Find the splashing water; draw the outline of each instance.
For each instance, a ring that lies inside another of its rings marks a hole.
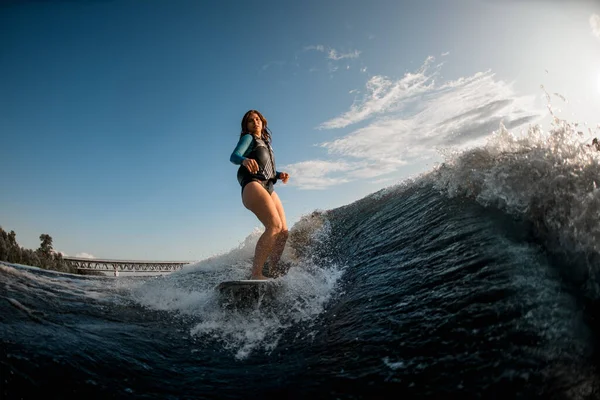
[[[295,225],[290,234],[290,242],[284,251],[282,262],[293,264],[288,274],[276,280],[280,285],[276,296],[267,296],[250,307],[224,307],[223,295],[214,289],[221,281],[246,279],[251,267],[254,248],[263,230],[256,229],[238,248],[228,253],[199,262],[165,278],[151,280],[138,287],[132,289],[132,295],[139,303],[151,309],[175,312],[194,323],[190,331],[193,338],[218,342],[226,349],[233,352],[237,359],[246,359],[252,352],[260,349],[268,353],[276,347],[282,335],[292,327],[310,330],[310,326],[323,311],[326,304],[336,294],[336,284],[345,270],[336,264],[315,260],[310,254],[310,249],[317,242],[323,242],[328,237],[328,226],[320,215],[314,214],[305,217]]]
[[[546,93],[549,103],[548,108],[553,118],[550,129],[546,132],[538,125],[529,127],[525,135],[517,136],[512,134],[502,125],[489,139],[485,146],[460,153],[447,153],[445,163],[436,169],[430,176],[437,188],[451,197],[466,196],[487,207],[494,207],[532,223],[537,236],[541,237],[551,251],[566,254],[581,254],[586,260],[588,271],[592,276],[597,276],[600,269],[600,190],[600,153],[592,146],[579,129],[579,124],[562,120],[555,115],[550,104],[550,95]],[[595,297],[600,291],[594,287]],[[589,134],[595,133],[589,128]]]

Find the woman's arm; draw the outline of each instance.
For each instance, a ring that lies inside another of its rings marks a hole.
[[[230,161],[237,165],[241,165],[246,158],[243,156],[251,144],[252,142],[252,134],[247,134],[242,136],[239,141],[236,147],[230,157]]]
[[[281,180],[282,180],[284,184],[286,184],[289,178],[289,174],[285,172],[281,172],[277,171],[276,174],[276,179]]]

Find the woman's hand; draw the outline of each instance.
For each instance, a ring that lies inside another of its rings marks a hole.
[[[256,160],[250,158],[246,158],[242,163],[242,165],[246,167],[249,171],[250,173],[255,174],[259,171],[259,167],[257,162],[256,161]]]
[[[289,174],[285,172],[280,172],[279,179],[281,179],[284,184],[286,184],[288,182],[289,178]]]

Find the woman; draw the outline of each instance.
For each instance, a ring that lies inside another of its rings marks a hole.
[[[260,280],[269,279],[263,275],[263,267],[268,257],[270,270],[275,270],[284,249],[288,234],[287,224],[283,207],[278,196],[274,191],[273,186],[279,178],[286,184],[290,176],[285,172],[277,172],[275,168],[275,161],[271,144],[271,133],[267,127],[267,121],[259,111],[251,110],[244,115],[241,124],[241,132],[239,141],[230,158],[231,162],[239,166],[237,177],[242,189],[242,201],[245,207],[254,213],[265,227],[265,231],[259,239],[256,246],[251,279]]]

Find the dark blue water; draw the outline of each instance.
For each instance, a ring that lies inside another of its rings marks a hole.
[[[571,141],[564,127],[546,138],[534,132],[524,141],[503,137],[486,147],[458,155],[424,177],[379,192],[344,207],[307,216],[295,225],[284,259],[292,268],[280,281],[280,290],[241,304],[231,304],[213,289],[222,280],[248,277],[257,231],[241,247],[166,276],[147,278],[80,277],[9,264],[0,265],[0,344],[1,391],[3,399],[52,397],[185,399],[202,398],[261,398],[268,395],[296,398],[371,398],[600,399],[598,339],[600,333],[598,295],[600,195],[596,187],[599,156]]]

